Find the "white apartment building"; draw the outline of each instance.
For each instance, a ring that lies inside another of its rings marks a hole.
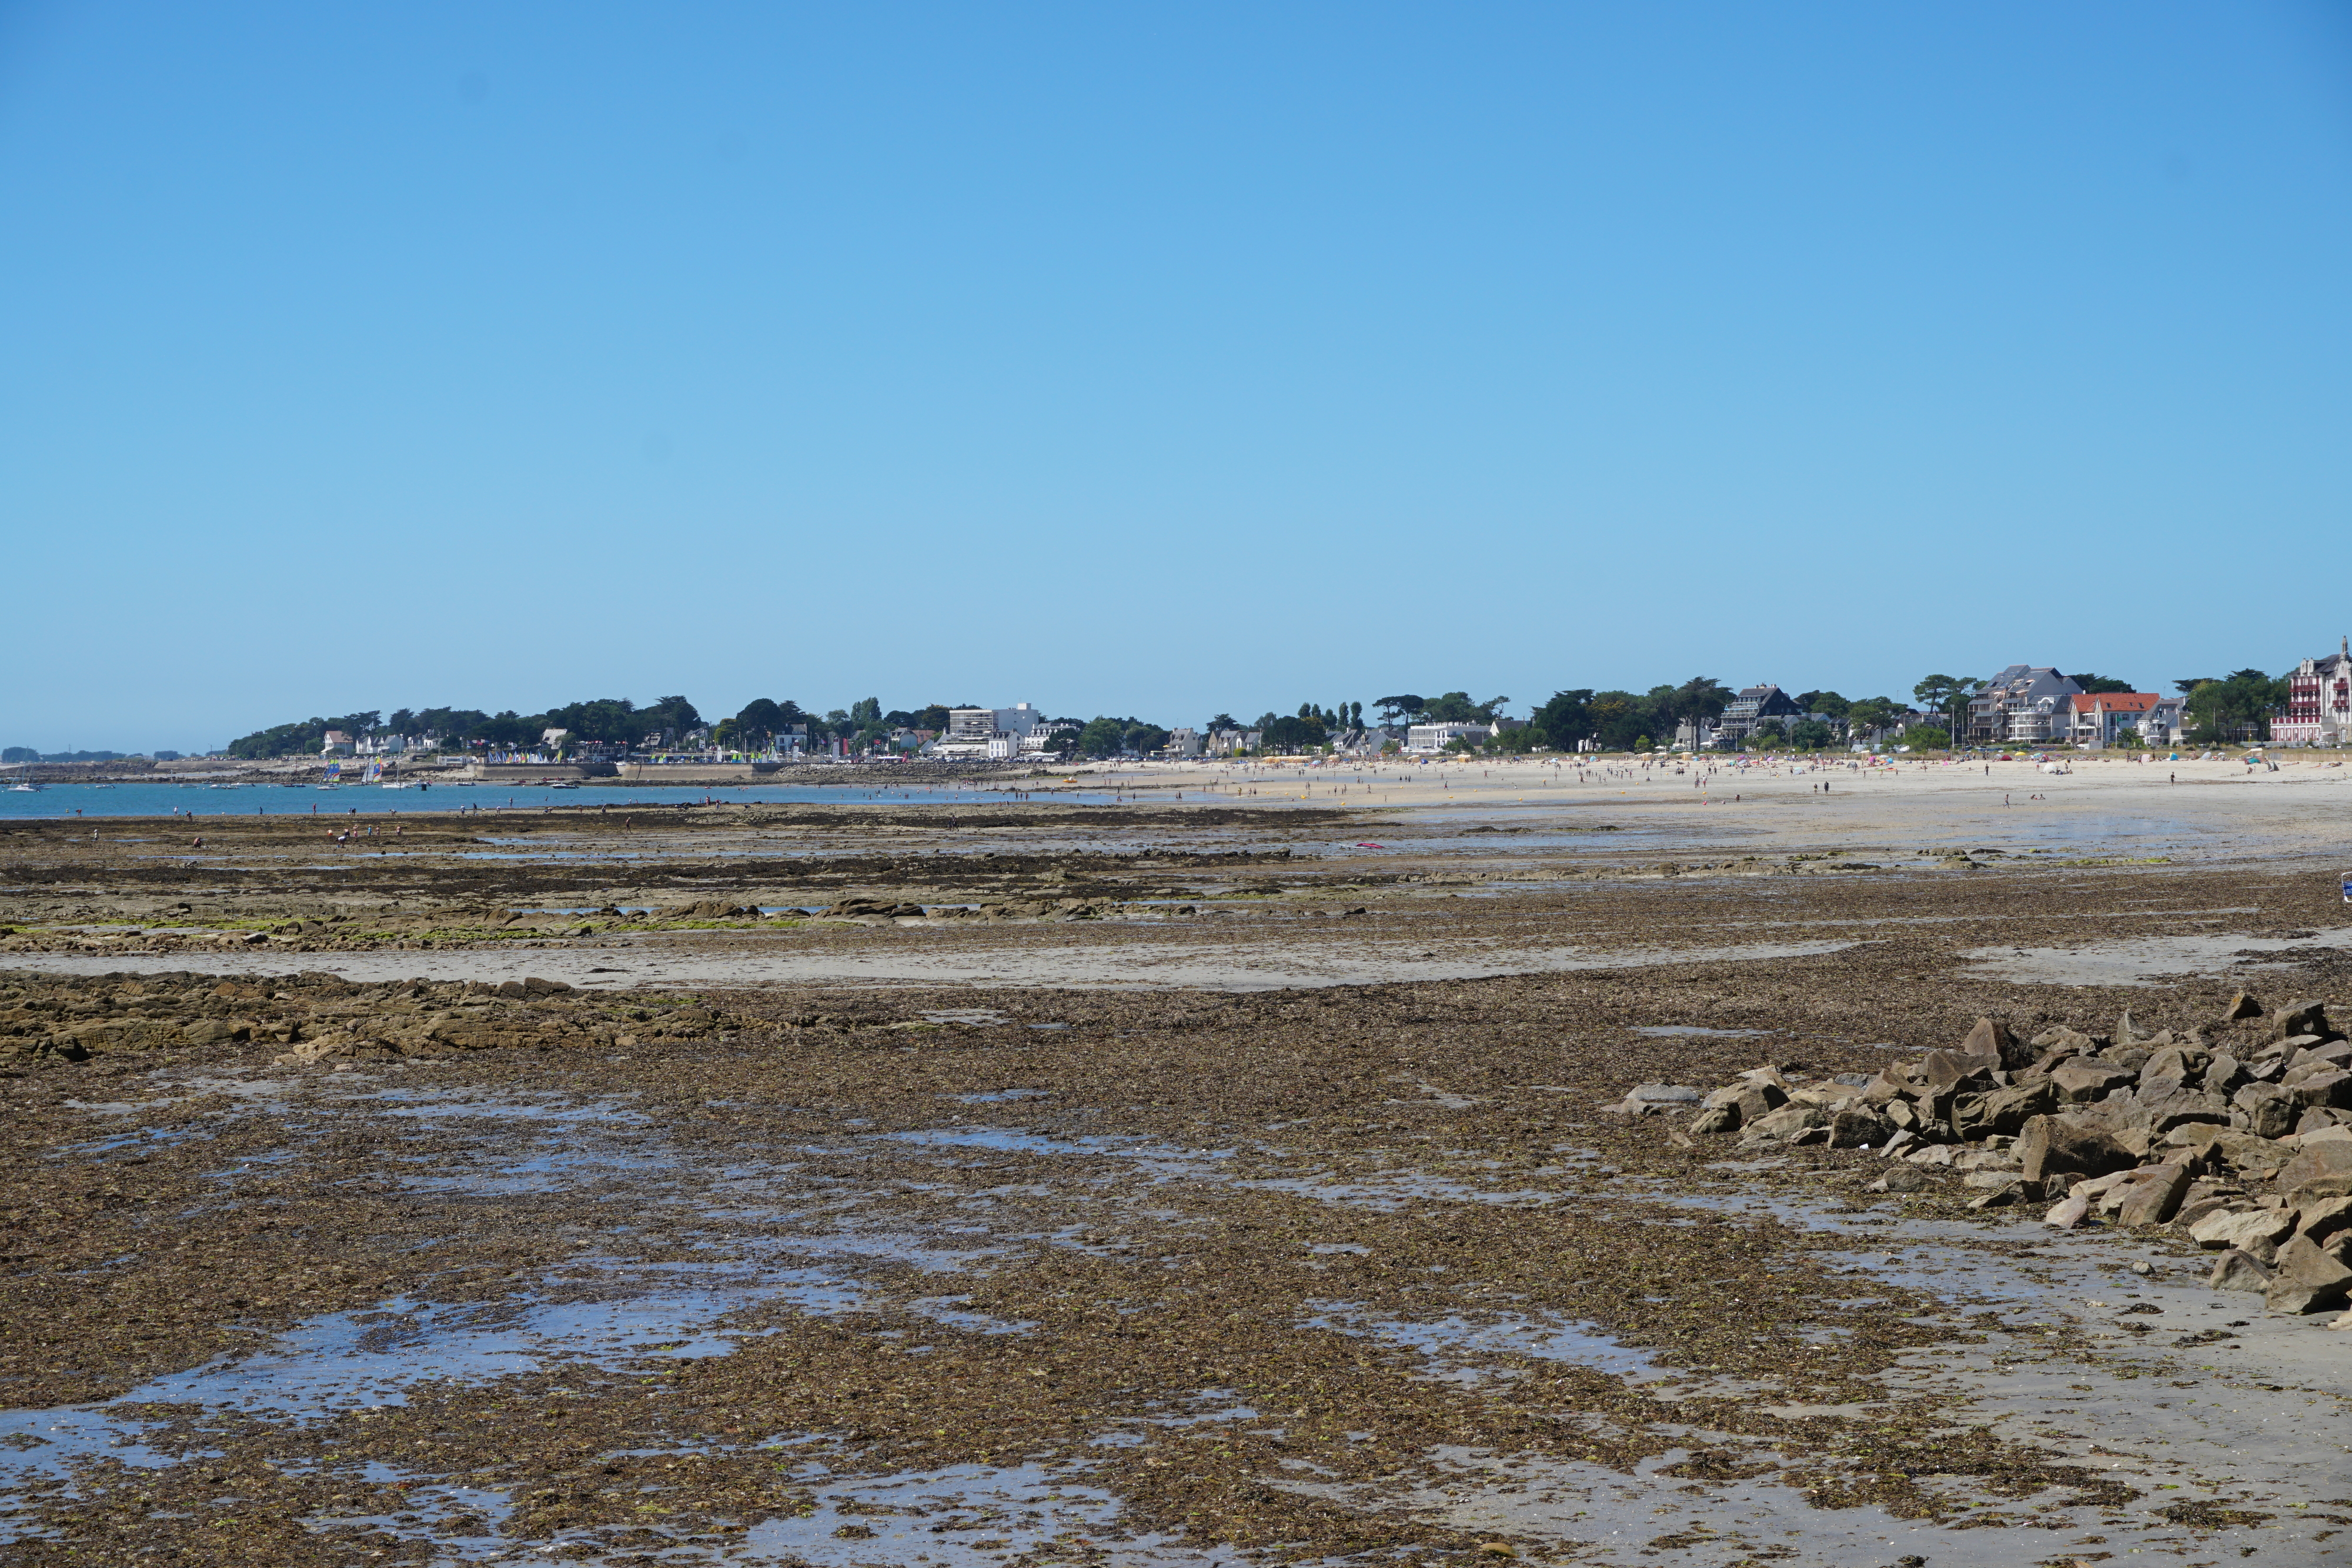
[[[1496,732],[1496,727],[1478,723],[1436,723],[1412,725],[1408,728],[1405,750],[1416,752],[1442,752],[1451,741],[1460,737],[1474,745],[1481,744]]]
[[[925,749],[937,757],[1008,758],[1027,751],[1043,750],[1046,720],[1034,705],[1021,703],[1006,708],[961,707],[950,709],[949,728]]]

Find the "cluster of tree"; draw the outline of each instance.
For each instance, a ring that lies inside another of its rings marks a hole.
[[[1794,700],[1808,716],[1787,725],[1784,737],[1789,745],[1800,748],[1815,748],[1832,744],[1838,738],[1837,727],[1843,727],[1846,737],[1873,735],[1887,730],[1906,709],[1892,698],[1882,695],[1850,700],[1832,690],[1816,690],[1800,694]]]
[[[920,710],[893,710],[883,716],[883,723],[895,728],[929,731],[936,734],[947,730],[950,718],[950,710],[947,705],[932,704]]]
[[[1465,692],[1454,691],[1431,699],[1409,693],[1380,698],[1374,706],[1381,710],[1381,723],[1391,726],[1400,724],[1492,723],[1511,699],[1502,695],[1478,703]],[[1360,722],[1360,704],[1355,709]]]
[[[2268,740],[2272,717],[2288,705],[2291,686],[2284,677],[2273,679],[2259,669],[2247,668],[2222,678],[2195,677],[2176,681],[2177,689],[2187,697],[2184,706],[2189,741],[2199,744],[2223,744],[2235,741]]]
[[[511,749],[535,745],[549,728],[568,731],[567,740],[635,745],[656,734],[675,737],[701,726],[701,717],[687,697],[672,695],[641,708],[625,698],[585,700],[530,715],[446,707],[394,710],[388,717],[376,709],[277,726],[233,740],[226,748],[229,756],[248,759],[318,754],[330,729],[358,738],[382,734],[420,738],[431,736],[446,750],[478,746]]]
[[[703,726],[704,720],[693,704],[682,695],[670,695],[640,709],[623,697],[572,704],[521,721],[526,727],[537,726],[530,738],[551,727],[567,730],[567,740],[634,745],[657,735],[671,742]],[[437,715],[433,709],[415,716],[415,721],[429,727]]]
[[[877,697],[856,700],[848,709],[806,710],[792,700],[754,699],[734,716],[714,726],[713,739],[721,748],[756,752],[788,747],[787,737],[801,737],[812,744],[835,739],[848,740],[860,751],[884,744],[895,730],[944,731],[949,722],[949,706],[936,703],[919,710],[883,710]]]
[[[1678,727],[1685,722],[1718,719],[1732,694],[1714,678],[1697,677],[1677,685],[1656,685],[1643,695],[1620,690],[1570,689],[1558,692],[1536,709],[1526,725],[1504,732],[1496,738],[1503,749],[1528,750],[1540,745],[1569,751],[1588,739],[1607,750],[1629,750],[1671,743]]]
[[[387,716],[376,709],[277,726],[232,741],[228,754],[244,759],[318,754],[330,729],[359,737],[383,734],[434,737],[446,750],[479,746],[505,748],[535,746],[549,729],[565,730],[565,746],[592,742],[614,745],[676,744],[706,724],[694,704],[682,695],[670,695],[641,707],[624,697],[571,703],[536,714],[439,707],[398,710]],[[761,697],[710,727],[713,741],[723,748],[759,751],[795,735],[814,743],[838,738],[852,740],[861,748],[882,742],[895,730],[945,731],[950,719],[949,705],[932,704],[920,709],[884,711],[877,698],[868,697],[830,711],[805,710],[793,701]]]
[[[1066,749],[1073,748],[1088,757],[1108,757],[1129,752],[1146,754],[1158,751],[1169,744],[1170,730],[1132,717],[1097,716],[1091,719],[1075,733],[1074,739],[1065,731]]]
[[[1497,749],[1524,752],[1542,746],[1565,750],[1589,740],[1603,750],[1633,750],[1671,744],[1682,728],[1719,721],[1734,694],[1713,677],[1695,677],[1677,685],[1659,685],[1643,693],[1581,688],[1560,691],[1536,709],[1526,725],[1502,732],[1494,742]],[[1885,731],[1905,709],[1892,699],[1882,695],[1851,700],[1833,691],[1813,689],[1793,698],[1803,717],[1769,717],[1759,722],[1748,744],[1756,747],[1816,749],[1838,744],[1842,727],[1848,734]]]
[[[257,759],[300,754],[316,755],[320,751],[326,733],[331,729],[356,736],[372,734],[381,723],[381,711],[370,710],[332,719],[315,716],[303,721],[278,726],[231,740],[226,749],[231,758]]]
[[[1330,739],[1331,725],[1318,713],[1286,716],[1267,712],[1254,727],[1260,731],[1260,748],[1271,752],[1298,752],[1321,747]]]
[[[1361,702],[1344,702],[1330,710],[1312,703],[1301,704],[1295,715],[1278,715],[1269,710],[1251,727],[1261,733],[1260,747],[1266,751],[1293,752],[1309,750],[1328,744],[1336,734],[1363,728]],[[1209,732],[1242,727],[1228,715],[1220,713],[1206,726]]]

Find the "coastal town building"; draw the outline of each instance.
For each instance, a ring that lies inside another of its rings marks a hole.
[[[1997,673],[1970,698],[1955,742],[1981,747],[2046,745],[2063,738],[2072,714],[2064,700],[2083,693],[2080,685],[2053,667],[2012,664]]]
[[[1496,727],[1481,723],[1449,723],[1414,724],[1408,728],[1405,747],[1407,751],[1431,753],[1444,751],[1452,741],[1459,739],[1472,746],[1481,745],[1496,732]]]
[[[1844,716],[1819,711],[1808,711],[1801,715],[1797,723],[1817,725],[1826,731],[1832,741],[1843,742],[1848,737],[1851,727],[1849,720]]]
[[[1045,721],[1043,716],[1033,705],[1023,703],[1005,708],[959,707],[950,710],[949,739],[957,742],[983,740],[992,735],[1002,733],[1026,735]]]
[[[1403,727],[1368,726],[1332,732],[1330,741],[1337,754],[1370,757],[1379,755],[1391,747],[1405,748],[1409,737],[1409,730]]]
[[[2129,737],[2158,745],[2146,728],[2151,714],[2166,701],[2159,693],[2078,693],[2068,698],[2068,723],[2063,738],[2087,748],[2104,748]]]
[[[1066,720],[1039,722],[1020,738],[1019,754],[1025,756],[1040,756],[1061,749],[1066,737],[1075,737],[1081,729],[1082,726]]]
[[[2013,747],[2032,747],[2062,743],[2068,737],[2072,696],[2043,693],[2012,706],[2007,712],[2005,737],[1985,744],[2004,744]]]
[[[1885,725],[1874,727],[1858,726],[1849,721],[1847,728],[1850,747],[1858,751],[1898,744],[1901,736],[1908,729],[1920,727],[1944,727],[1949,722],[1944,716],[1916,709],[1900,709],[1892,714]]]
[[[1730,745],[1751,738],[1767,721],[1778,721],[1782,729],[1803,716],[1802,711],[1793,697],[1775,685],[1766,684],[1742,689],[1727,706],[1713,728],[1717,745]]]
[[[389,732],[377,732],[355,737],[353,741],[355,755],[375,757],[396,756],[411,752],[430,752],[439,749],[439,737],[429,732],[413,736]]]
[[[1201,756],[1203,748],[1203,739],[1199,731],[1190,727],[1179,727],[1170,732],[1169,740],[1163,749],[1165,756],[1185,758]]]
[[[1025,743],[1046,725],[1043,714],[1031,704],[1022,703],[1004,708],[965,706],[950,709],[948,731],[924,747],[927,755],[953,758],[1011,758],[1027,751],[1046,749],[1042,742],[1034,747]]]
[[[331,729],[325,731],[320,755],[335,757],[350,757],[355,755],[355,743],[352,737],[341,730]]]
[[[2286,708],[2271,721],[2271,737],[2278,744],[2295,746],[2341,745],[2352,737],[2352,640],[2344,640],[2336,654],[2305,659],[2286,677],[2290,694]]]

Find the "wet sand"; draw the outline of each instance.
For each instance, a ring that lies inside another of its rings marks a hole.
[[[0,1548],[9,1561],[1005,1563],[1536,1560],[1605,1563],[2332,1561],[2352,1536],[2349,1335],[2204,1287],[2207,1256],[2168,1230],[2054,1235],[2014,1211],[1974,1213],[1957,1173],[1891,1196],[1869,1151],[1802,1146],[1759,1157],[1603,1109],[1645,1081],[1710,1086],[1759,1061],[1868,1073],[1895,1048],[1952,1045],[1981,1012],[2019,1029],[2204,1021],[2239,988],[2351,1005],[2331,769],[2149,781],[2145,764],[2085,764],[2029,809],[1997,805],[2003,778],[1740,777],[1738,803],[1688,804],[1693,775],[1538,786],[1533,772],[1410,782],[1414,800],[1340,803],[1331,774],[1280,800],[1150,788],[1129,807],[739,808],[402,817],[399,839],[335,843],[304,822],[223,823],[198,852],[171,823],[7,824],[0,842],[0,995],[12,1173]]]

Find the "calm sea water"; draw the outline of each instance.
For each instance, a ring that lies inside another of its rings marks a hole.
[[[258,785],[215,788],[199,784],[54,784],[28,793],[0,788],[0,818],[123,817],[300,815],[383,815],[479,810],[680,805],[709,799],[736,803],[814,804],[997,804],[1024,798],[1105,804],[1116,799],[1110,791],[1058,791],[1049,794],[982,788],[932,789],[860,788],[598,786],[572,789],[484,784],[388,789],[378,786]]]

